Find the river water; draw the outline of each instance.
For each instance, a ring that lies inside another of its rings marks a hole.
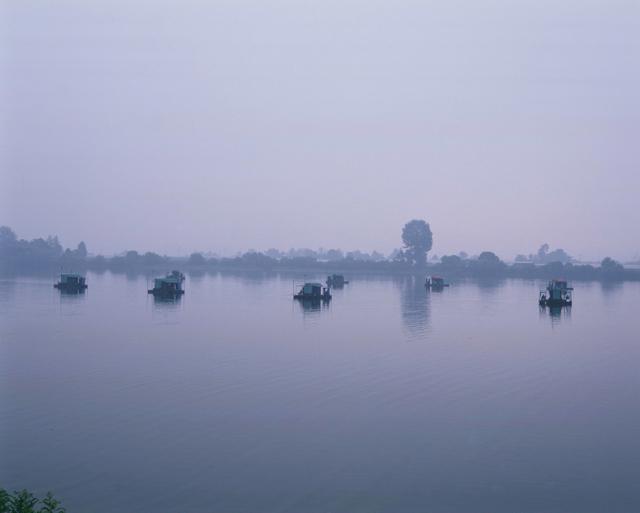
[[[88,291],[81,295],[63,295],[52,287],[53,278],[23,277],[0,279],[0,487],[55,493],[70,513],[137,512],[311,513],[346,512],[510,512],[640,512],[640,283],[574,283],[574,307],[551,312],[536,305],[541,282],[517,280],[454,283],[442,292],[426,292],[422,278],[346,277],[352,280],[326,305],[304,305],[292,300],[293,280],[289,276],[253,274],[187,276],[184,296],[177,302],[159,302],[146,293],[148,278],[107,273],[87,275]]]

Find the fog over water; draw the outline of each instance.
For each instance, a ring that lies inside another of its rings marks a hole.
[[[62,1],[53,3],[26,0],[4,2],[0,14],[0,224],[10,225],[25,239],[56,233],[68,247],[85,239],[90,251],[109,254],[131,248],[181,255],[196,250],[227,251],[299,246],[389,251],[400,244],[400,228],[410,218],[425,218],[434,230],[434,253],[494,251],[504,258],[534,251],[544,242],[584,258],[635,258],[640,252],[637,238],[630,235],[640,222],[637,203],[640,192],[640,150],[637,142],[640,120],[640,4],[636,1],[406,1],[240,2]]]

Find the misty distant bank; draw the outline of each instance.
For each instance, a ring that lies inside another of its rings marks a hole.
[[[330,250],[323,253],[310,250],[291,250],[287,253],[271,250],[264,252],[252,251],[233,257],[208,257],[200,253],[194,253],[187,257],[173,257],[150,252],[141,253],[132,249],[121,255],[109,257],[90,255],[85,244],[81,242],[76,249],[63,248],[56,237],[40,238],[29,241],[18,239],[14,232],[6,227],[0,227],[0,270],[3,274],[102,271],[153,274],[177,268],[193,272],[207,272],[226,271],[303,272],[442,275],[448,278],[508,278],[547,279],[558,277],[574,280],[629,281],[640,281],[640,269],[627,267],[607,257],[597,266],[567,261],[568,257],[563,250],[546,253],[542,247],[537,256],[521,257],[514,264],[507,264],[492,252],[486,251],[477,256],[470,257],[464,254],[442,256],[436,261],[427,261],[425,252],[416,258],[411,258],[411,249],[395,252],[387,257],[377,254],[368,254],[357,251],[344,254],[338,250]],[[565,261],[553,261],[553,254],[562,256]]]

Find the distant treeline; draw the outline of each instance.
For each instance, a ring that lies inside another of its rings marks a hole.
[[[339,250],[318,251],[308,250],[290,250],[287,254],[274,249],[264,252],[252,251],[233,257],[208,257],[200,253],[193,253],[187,258],[170,257],[151,252],[141,253],[132,250],[114,257],[90,256],[83,241],[74,249],[64,249],[56,237],[40,238],[29,241],[19,239],[10,228],[0,226],[0,268],[6,272],[50,272],[67,271],[82,272],[88,270],[98,271],[109,270],[116,272],[164,272],[174,268],[197,271],[234,270],[295,271],[353,273],[357,272],[376,273],[416,273],[442,275],[446,277],[499,277],[544,278],[560,277],[579,280],[640,280],[640,269],[630,269],[609,258],[605,258],[599,266],[576,264],[563,251],[560,255],[564,261],[549,261],[548,247],[543,246],[536,255],[508,265],[492,252],[486,251],[477,256],[469,257],[464,254],[442,256],[435,262],[427,262],[425,257],[405,242],[405,250],[396,250],[387,257],[375,252],[371,255],[357,251],[344,254]]]

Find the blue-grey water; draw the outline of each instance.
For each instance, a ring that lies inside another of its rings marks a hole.
[[[515,512],[622,513],[640,511],[640,284],[574,283],[574,307],[554,312],[538,309],[537,295],[542,282],[516,280],[454,283],[442,292],[426,292],[420,278],[355,278],[325,306],[307,308],[292,300],[292,279],[284,276],[240,275],[187,276],[185,296],[177,303],[160,303],[147,294],[146,277],[89,273],[86,294],[66,297],[52,287],[53,278],[5,278],[0,281],[0,487],[55,493],[71,513],[142,512],[300,513],[357,512],[511,513]]]

